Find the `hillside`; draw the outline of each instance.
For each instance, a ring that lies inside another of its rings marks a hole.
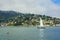
[[[0,11],[0,22],[3,22],[14,17],[15,17],[19,15],[19,13],[14,11]]]
[[[8,26],[13,25],[13,26],[16,25],[14,26],[21,25],[39,25],[40,18],[42,18],[44,21],[44,25],[48,25],[46,24],[51,25],[55,25],[53,24],[57,25],[55,24],[60,24],[60,19],[55,17],[56,18],[44,15],[40,15],[34,14],[24,13],[26,14],[22,13],[13,11],[0,11],[0,26],[3,22],[4,25],[4,23],[10,25]]]

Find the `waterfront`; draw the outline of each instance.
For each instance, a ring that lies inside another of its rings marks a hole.
[[[60,27],[47,27],[44,29],[39,29],[36,27],[0,27],[0,40],[60,40],[60,35],[59,37],[60,33]]]

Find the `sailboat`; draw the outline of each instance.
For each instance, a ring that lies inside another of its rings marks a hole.
[[[44,28],[46,27],[44,27],[42,18],[40,18],[40,23],[39,27],[36,28],[46,29]]]

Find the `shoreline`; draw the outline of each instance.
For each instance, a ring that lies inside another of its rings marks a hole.
[[[40,27],[40,25],[20,25],[18,26],[0,26],[1,27]],[[60,27],[60,25],[58,25],[54,26],[56,25],[50,26],[49,26],[46,25],[42,27]]]

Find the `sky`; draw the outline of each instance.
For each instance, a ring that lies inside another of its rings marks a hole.
[[[24,13],[28,13],[35,14],[46,15],[54,17],[59,17],[60,19],[60,0],[0,0],[0,10],[6,10],[4,11],[11,10]]]

